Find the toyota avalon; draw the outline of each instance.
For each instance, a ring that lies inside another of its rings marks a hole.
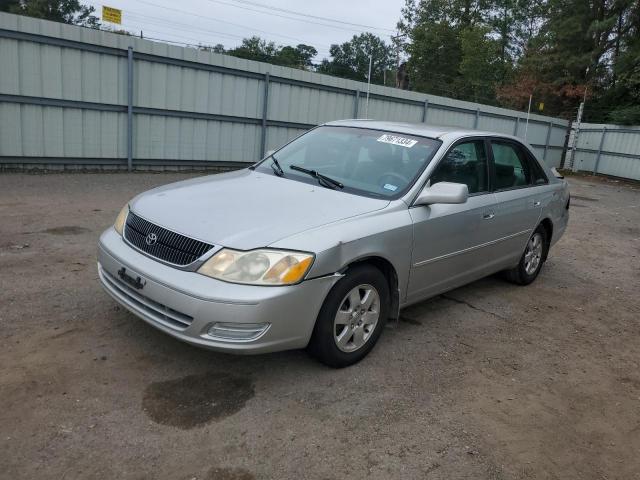
[[[351,365],[366,356],[377,342],[388,319],[397,319],[402,308],[499,271],[519,286],[535,281],[551,248],[564,232],[568,221],[569,193],[566,181],[537,158],[531,148],[513,136],[415,124],[357,120],[346,120],[326,123],[305,133],[246,169],[173,183],[140,194],[126,204],[111,227],[99,238],[98,273],[105,290],[118,302],[149,324],[185,342],[223,352],[258,353],[305,347],[323,363],[336,367]]]

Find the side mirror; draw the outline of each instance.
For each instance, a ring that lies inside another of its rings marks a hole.
[[[430,186],[425,187],[414,203],[414,205],[448,204],[461,204],[466,202],[468,197],[468,188],[466,184],[444,182],[440,182]]]

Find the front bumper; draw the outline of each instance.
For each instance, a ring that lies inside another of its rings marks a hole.
[[[233,284],[213,279],[197,273],[173,268],[152,259],[128,246],[114,228],[108,228],[100,238],[98,253],[98,272],[103,287],[114,299],[133,313],[155,327],[172,336],[194,345],[225,352],[254,354],[305,347],[309,340],[319,311],[328,292],[340,276],[330,276],[305,281],[297,285],[268,287]],[[215,323],[225,323],[221,332],[256,331],[256,336],[250,339],[234,338],[221,338],[208,332]],[[119,273],[124,268],[129,278],[140,278],[137,288],[130,282],[125,282]]]

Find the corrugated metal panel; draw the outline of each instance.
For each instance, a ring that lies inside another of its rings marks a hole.
[[[526,133],[526,141],[530,144],[541,145],[545,145],[546,141],[549,124],[547,123],[529,122],[527,127],[526,122],[522,121],[520,126],[518,136],[520,138],[525,139],[525,131]],[[540,154],[541,159],[543,154]]]
[[[176,160],[176,164],[186,160],[200,160],[230,162],[249,162],[254,161],[259,157],[260,129],[258,125],[240,124],[233,124],[225,122],[145,115],[141,114],[135,116],[134,131],[138,132],[135,137],[134,154],[136,158],[149,159]]]
[[[563,151],[560,149],[549,149],[547,152],[547,156],[544,162],[550,167],[559,167],[561,163],[562,155]],[[542,156],[539,157],[542,158]]]
[[[480,115],[478,119],[478,129],[482,130],[493,131],[507,134],[512,135],[514,131],[515,124],[515,120],[510,118],[501,118],[485,116]]]
[[[127,141],[127,117],[125,111],[105,111],[101,105],[127,105],[127,67],[126,50],[130,45],[134,51],[134,107],[157,109],[156,113],[146,110],[134,114],[133,143],[134,159],[232,161],[253,162],[261,156],[262,126],[265,87],[264,74],[270,73],[267,120],[293,124],[287,127],[267,124],[265,142],[266,149],[281,145],[302,132],[295,124],[312,125],[335,119],[354,117],[356,93],[359,89],[358,117],[364,118],[366,109],[366,84],[344,79],[124,36],[24,17],[0,13],[0,28],[16,32],[13,39],[0,34],[0,94],[92,103],[60,106],[35,105],[33,99],[0,101],[0,156],[126,159]],[[524,113],[480,104],[372,85],[368,111],[369,118],[426,123],[513,133],[516,118],[520,118],[518,136],[524,136]],[[567,121],[533,114],[529,122],[527,142],[545,145],[549,121],[554,123],[549,144],[562,147]],[[547,149],[548,162],[559,162],[559,149]],[[624,151],[637,151],[637,144],[630,142]],[[29,38],[28,34],[44,35],[49,38]],[[425,99],[428,103],[428,114],[423,119]],[[545,149],[537,148],[541,157]]]
[[[458,126],[464,128],[473,128],[475,117],[475,113],[471,113],[447,110],[440,108],[430,103],[427,113],[426,122],[433,125],[454,126]]]
[[[0,156],[50,157],[95,158],[121,158],[126,155],[126,120],[123,114],[76,109],[65,109],[57,107],[47,107],[0,103]]]
[[[631,179],[640,180],[640,158],[632,158],[616,156],[617,155],[602,154],[598,168],[598,173]]]
[[[268,118],[272,120],[288,121],[314,125],[333,120],[353,117],[355,96],[343,93],[330,92],[298,86],[272,82],[269,86],[269,93]]]
[[[578,154],[576,157],[575,163],[577,164],[577,170],[584,171],[594,171],[596,161],[597,157],[597,154],[593,152],[577,152]]]
[[[370,98],[368,112],[366,110],[366,92],[362,95],[361,106],[359,112],[359,118],[365,118],[365,114],[368,118],[377,119],[383,119],[392,121],[411,122],[421,122],[423,109],[422,105],[416,105],[375,98]]]
[[[267,131],[267,146],[266,150],[273,150],[278,148],[284,145],[293,139],[305,132],[305,130],[301,129],[277,127],[269,127]]]
[[[134,77],[134,96],[136,105],[144,107],[192,112],[219,114],[257,118],[261,116],[264,90],[262,81],[217,73],[137,60],[135,64]]]
[[[618,132],[614,129],[607,129],[603,150],[631,154],[640,155],[640,131],[632,133],[628,132]]]
[[[554,125],[551,131],[550,140],[550,145],[560,146],[564,145],[567,132],[567,127],[559,127]]]

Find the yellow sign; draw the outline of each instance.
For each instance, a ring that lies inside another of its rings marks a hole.
[[[544,103],[542,102],[540,102],[538,106],[539,111],[543,111],[544,107]]]
[[[102,9],[102,20],[105,21],[117,24],[121,24],[122,16],[122,11],[111,7],[103,6]]]

